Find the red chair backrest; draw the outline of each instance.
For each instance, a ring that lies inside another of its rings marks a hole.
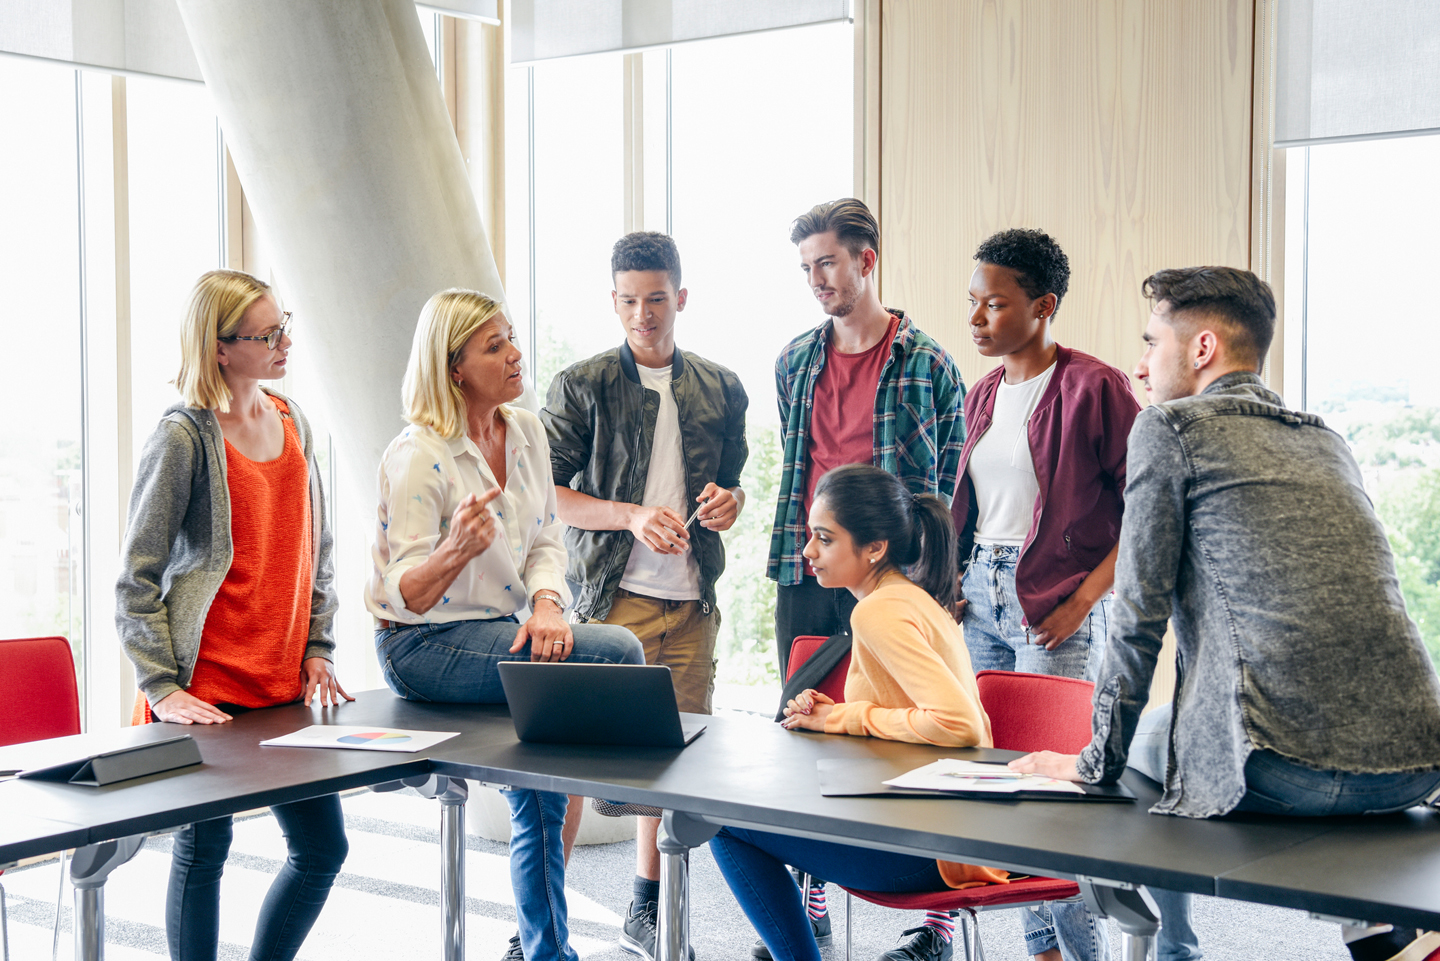
[[[1022,751],[1048,750],[1066,754],[1077,754],[1090,743],[1093,683],[1081,680],[1017,672],[986,670],[976,675],[981,703],[990,718],[995,748]]]
[[[79,703],[74,658],[68,641],[62,637],[0,639],[0,746],[81,733]]]
[[[787,681],[828,638],[820,636],[797,636],[793,641],[787,666]],[[848,652],[816,689],[838,703],[845,701],[844,695],[845,683],[852,656]]]

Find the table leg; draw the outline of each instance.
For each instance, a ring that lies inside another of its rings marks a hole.
[[[104,954],[104,884],[113,870],[132,859],[144,844],[145,835],[137,835],[86,846],[76,850],[71,860],[71,880],[75,890],[74,934],[75,958],[79,961],[102,961]]]
[[[465,865],[466,835],[464,815],[468,794],[468,783],[463,779],[434,774],[424,774],[370,786],[376,794],[397,791],[407,787],[414,788],[421,796],[438,800],[441,806],[441,896],[444,961],[463,961],[465,954]]]
[[[1121,961],[1147,961],[1154,953],[1155,934],[1158,930],[1158,907],[1149,893],[1142,886],[1082,876],[1075,878],[1087,906],[1094,916],[1114,918],[1121,929]]]
[[[663,815],[656,846],[661,855],[656,954],[656,961],[689,961],[688,903],[688,854],[690,849],[706,842],[718,832],[719,828],[691,815],[667,810]]]
[[[466,842],[465,813],[466,793],[460,793],[457,797],[453,788],[440,796],[442,866],[441,895],[444,932],[444,961],[463,961],[465,950],[465,859]],[[461,787],[465,787],[463,780],[458,782]]]

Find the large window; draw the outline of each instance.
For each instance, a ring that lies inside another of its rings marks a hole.
[[[4,339],[14,361],[8,374],[12,412],[0,429],[0,636],[64,635],[74,647],[87,725],[110,726],[126,716],[135,692],[113,632],[113,587],[133,461],[164,408],[179,398],[170,382],[178,366],[178,329],[186,295],[199,273],[217,266],[222,259],[218,130],[203,87],[192,83],[138,79],[119,80],[104,74],[27,60],[0,59],[0,123],[24,149],[0,151],[0,279],[7,294]]]
[[[1293,148],[1287,154],[1286,400],[1319,414],[1351,442],[1378,512],[1387,527],[1408,607],[1436,662],[1440,664],[1440,385],[1433,359],[1440,350],[1440,330],[1428,300],[1440,253],[1433,226],[1440,218],[1440,137],[1430,136]]]
[[[570,363],[616,345],[621,329],[610,307],[609,247],[624,233],[621,57],[614,54],[549,63],[534,70],[533,187],[535,354],[531,368],[535,372],[536,388],[542,398],[554,374]]]
[[[81,518],[80,247],[78,236],[78,159],[76,73],[63,67],[0,58],[0,129],[8,130],[12,148],[0,151],[0,287],[6,294],[3,330],[9,362],[6,377],[7,416],[0,420],[0,636],[64,635],[79,649],[83,638],[83,551]]]
[[[179,329],[189,293],[200,274],[221,266],[219,143],[216,120],[206,89],[202,85],[133,78],[127,81],[130,297],[132,323],[131,362],[135,427],[133,440],[136,456],[166,408],[181,400],[173,384],[180,360]]]
[[[618,345],[624,334],[611,308],[609,262],[611,246],[628,228],[670,231],[679,245],[689,301],[677,324],[677,344],[736,370],[750,395],[749,460],[742,482],[749,499],[739,522],[727,536],[727,570],[719,585],[722,620],[717,703],[771,711],[779,684],[773,640],[774,584],[764,575],[781,465],[772,364],[785,342],[824,319],[805,285],[789,235],[791,221],[817,203],[853,194],[853,32],[850,24],[838,23],[695,42],[639,55],[604,54],[511,69],[507,84],[507,284],[510,307],[523,337],[534,323],[531,369],[542,400],[554,374],[570,363]]]

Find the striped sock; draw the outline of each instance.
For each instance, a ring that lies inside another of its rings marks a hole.
[[[824,884],[816,885],[812,884],[808,889],[807,898],[807,908],[810,918],[817,920],[825,916],[827,912],[826,891]]]
[[[936,929],[943,940],[947,943],[951,942],[954,932],[954,920],[948,911],[927,911],[924,926]]]

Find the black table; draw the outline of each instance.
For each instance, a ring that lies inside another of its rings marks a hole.
[[[78,851],[70,872],[75,885],[75,957],[95,961],[103,956],[103,887],[109,872],[135,855],[146,834],[220,816],[429,772],[432,766],[426,755],[320,750],[287,750],[260,747],[258,742],[313,723],[343,723],[335,709],[292,707],[274,711],[246,712],[230,724],[184,728],[199,742],[204,764],[99,787],[14,779],[0,782],[0,867],[28,857],[74,848]],[[45,766],[109,750],[172,737],[181,730],[176,726],[157,724],[0,747],[0,770],[21,770]]]
[[[335,711],[289,706],[244,714],[228,725],[189,728],[201,745],[205,766],[97,789],[13,781],[0,784],[0,862],[83,843],[88,845],[266,805],[407,777],[438,780],[430,792],[448,804],[442,826],[447,959],[463,951],[463,884],[459,778],[654,805],[668,810],[663,864],[660,957],[678,957],[685,940],[683,853],[722,825],[743,826],[1076,879],[1098,891],[1150,886],[1301,908],[1333,916],[1438,928],[1440,919],[1440,820],[1432,811],[1363,819],[1288,819],[1251,815],[1210,822],[1148,815],[1158,789],[1141,775],[1126,775],[1137,803],[968,801],[944,798],[824,798],[819,795],[817,759],[867,760],[899,773],[941,757],[980,754],[886,741],[787,732],[768,722],[730,717],[706,718],[709,730],[685,750],[519,744],[504,707],[415,704],[376,690]],[[258,741],[321,722],[464,732],[426,752],[401,754],[259,747]],[[173,734],[175,727],[155,727],[0,749],[0,769],[58,760],[64,746],[114,745],[118,738],[147,739]]]

